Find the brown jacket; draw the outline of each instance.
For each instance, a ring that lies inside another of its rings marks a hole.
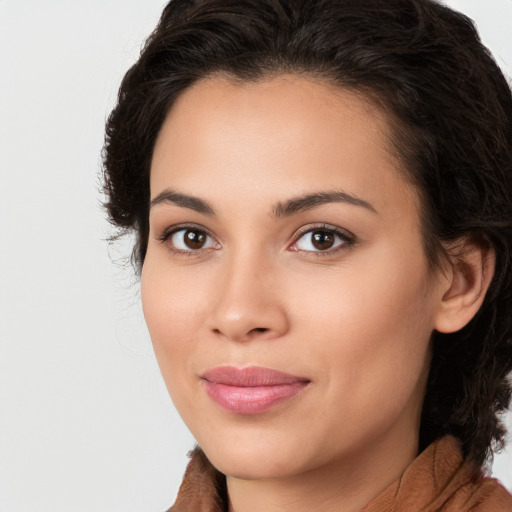
[[[399,479],[392,484],[363,508],[361,512],[512,512],[512,496],[494,479],[486,477],[469,463],[464,461],[457,441],[452,437],[445,437],[431,445],[416,458]],[[227,507],[225,477],[215,469],[201,451],[197,449],[193,453],[175,503],[169,512],[227,512]]]

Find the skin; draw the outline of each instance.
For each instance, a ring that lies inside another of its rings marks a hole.
[[[430,270],[422,248],[418,193],[406,179],[389,143],[390,131],[384,114],[356,94],[304,77],[287,75],[243,85],[219,76],[201,80],[182,94],[169,112],[156,143],[151,169],[150,237],[141,280],[144,313],[162,373],[177,409],[212,463],[227,476],[230,511],[357,511],[396,479],[417,454],[419,423],[430,358],[430,337],[435,328],[448,332],[462,326],[473,314],[493,270],[469,277],[450,264],[441,273]],[[307,378],[311,383],[299,394],[261,414],[243,415],[224,410],[207,395],[200,377],[205,370],[222,365],[266,367]],[[283,204],[307,194],[342,192],[349,196],[293,212],[283,212]],[[339,228],[332,250],[318,250],[305,230]],[[183,223],[207,234],[204,245],[194,250],[183,243]],[[473,254],[476,269],[489,259],[474,249]],[[181,196],[163,196],[171,190]],[[200,204],[182,196],[201,199]]]

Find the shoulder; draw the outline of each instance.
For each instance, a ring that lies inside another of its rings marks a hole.
[[[448,436],[435,442],[419,455],[405,471],[400,479],[392,484],[363,509],[364,512],[402,512],[406,511],[439,512],[512,512],[512,496],[496,479],[485,476],[480,469],[463,459],[459,444],[454,438]]]
[[[471,511],[472,512],[512,512],[512,496],[496,479],[483,476],[479,474],[455,491],[454,493],[439,510],[443,512]]]

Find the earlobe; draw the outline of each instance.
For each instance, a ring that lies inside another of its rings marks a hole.
[[[495,251],[488,243],[480,241],[478,243],[470,240],[459,241],[448,249],[448,259],[449,271],[445,274],[447,278],[442,294],[435,320],[435,329],[440,332],[447,333],[455,332],[461,329],[475,316],[482,304],[494,274],[495,264]]]

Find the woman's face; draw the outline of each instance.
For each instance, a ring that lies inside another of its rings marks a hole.
[[[422,247],[417,191],[406,182],[388,143],[388,127],[383,114],[353,93],[290,74],[259,83],[241,84],[217,77],[202,80],[180,96],[167,117],[157,140],[151,170],[150,238],[142,275],[142,298],[145,316],[163,376],[176,407],[213,464],[224,473],[243,478],[279,478],[364,459],[364,453],[386,453],[391,457],[415,457],[420,414],[429,363],[429,343],[442,293],[442,279],[429,271]]]

